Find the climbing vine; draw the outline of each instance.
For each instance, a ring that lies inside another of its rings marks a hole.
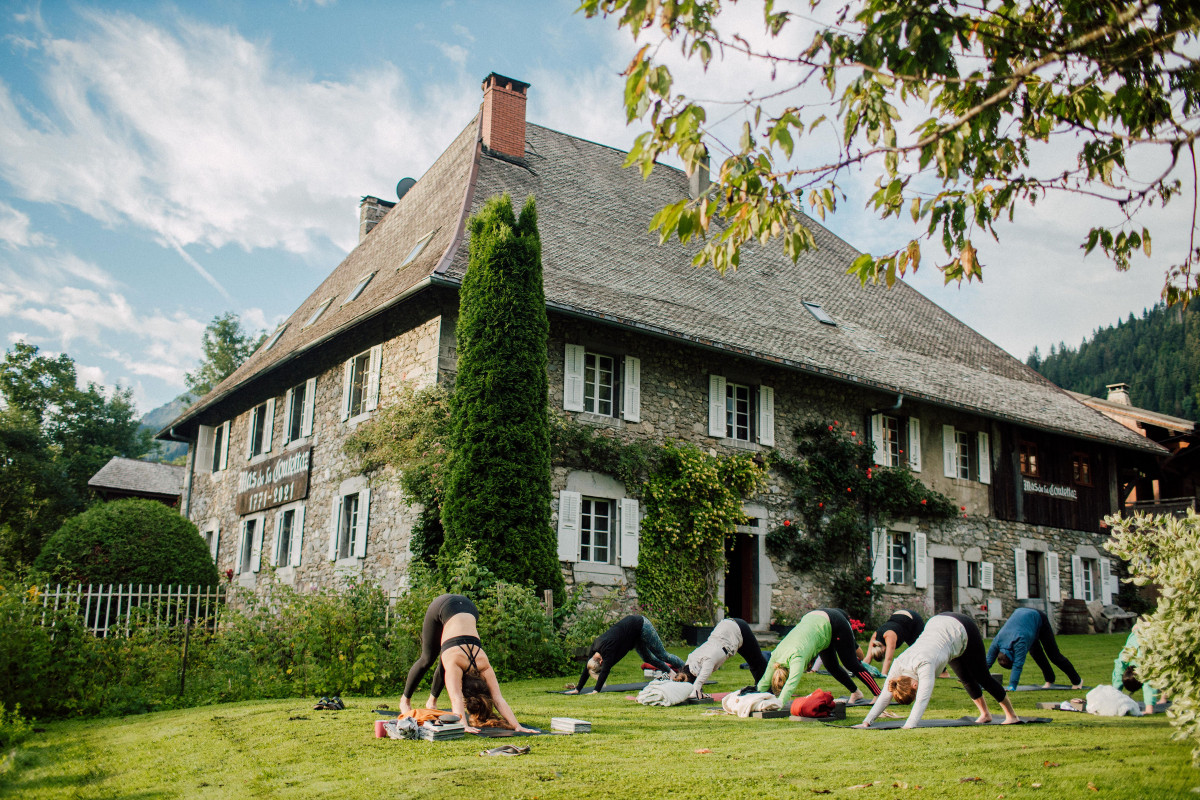
[[[772,554],[798,572],[820,572],[828,579],[834,603],[858,619],[869,619],[872,593],[870,564],[866,560],[871,528],[901,517],[944,519],[954,516],[958,509],[948,497],[925,486],[911,471],[904,467],[892,468],[873,464],[874,447],[867,437],[836,422],[823,424],[815,423],[797,430],[797,458],[774,452],[770,464],[789,479],[793,488],[793,502],[801,520],[786,520],[767,534],[767,545]]]
[[[744,521],[743,501],[762,484],[765,469],[748,455],[721,457],[706,454],[693,445],[669,443],[662,447],[655,470],[643,488],[643,516],[637,580],[640,604],[670,636],[684,623],[710,624],[716,607],[717,580],[724,562],[723,549],[726,537],[735,533],[735,527]]]

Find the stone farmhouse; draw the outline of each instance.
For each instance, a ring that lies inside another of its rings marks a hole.
[[[356,473],[342,452],[347,437],[407,384],[452,383],[456,369],[455,323],[468,250],[464,222],[487,198],[508,191],[519,205],[530,193],[537,198],[550,329],[548,358],[551,408],[583,424],[602,427],[625,439],[689,441],[715,453],[795,451],[794,431],[804,422],[842,420],[871,434],[881,464],[904,465],[965,509],[961,516],[934,525],[899,519],[873,535],[874,576],[885,606],[948,610],[986,608],[995,620],[1019,604],[1053,605],[1068,597],[1108,601],[1117,588],[1113,567],[1104,550],[1101,517],[1118,509],[1137,471],[1152,468],[1164,449],[1060,390],[908,286],[863,286],[845,270],[859,252],[813,221],[818,249],[793,262],[776,245],[746,248],[740,269],[725,275],[691,266],[693,247],[659,241],[647,226],[656,210],[703,188],[700,178],[660,165],[647,180],[622,166],[626,153],[525,121],[527,84],[492,73],[484,80],[482,110],[398,202],[362,199],[359,245],[241,367],[158,435],[190,444],[181,510],[200,527],[220,570],[232,569],[242,586],[261,586],[269,574],[302,588],[360,577],[397,590],[405,585],[413,511],[392,481]],[[560,561],[568,583],[636,591],[639,503],[614,476],[559,468],[552,476]],[[777,475],[764,492],[745,505],[749,521],[732,541],[720,591],[728,613],[764,628],[778,609],[828,601],[820,577],[795,575],[768,555],[764,533],[796,514]]]

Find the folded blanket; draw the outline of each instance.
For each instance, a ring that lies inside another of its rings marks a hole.
[[[692,695],[693,685],[689,682],[665,680],[654,680],[637,694],[637,702],[644,705],[671,706],[683,703]]]
[[[772,711],[781,709],[781,704],[776,696],[765,692],[754,692],[740,695],[731,693],[722,699],[722,707],[727,713],[736,715],[740,717],[748,717],[756,711]]]
[[[1086,709],[1088,713],[1103,716],[1142,716],[1142,710],[1137,701],[1108,685],[1100,685],[1086,694]]]

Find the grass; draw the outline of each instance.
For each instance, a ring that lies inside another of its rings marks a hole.
[[[515,758],[479,758],[476,753],[498,742],[473,737],[438,743],[373,739],[373,707],[384,701],[395,709],[397,698],[348,698],[345,712],[313,712],[311,699],[248,702],[112,719],[55,721],[7,757],[0,778],[1,798],[190,798],[439,797],[628,798],[668,796],[750,798],[800,797],[941,798],[1195,797],[1200,771],[1190,767],[1190,746],[1171,740],[1166,717],[1104,719],[1082,714],[1035,710],[1035,702],[1068,698],[1073,692],[1014,693],[1018,714],[1054,716],[1054,723],[1039,726],[870,731],[838,729],[817,723],[704,716],[703,707],[647,708],[630,701],[624,692],[568,697],[545,692],[565,683],[564,679],[517,682],[504,686],[505,695],[524,723],[548,728],[550,716],[573,716],[593,722],[593,734],[522,739],[533,753]],[[1105,681],[1126,634],[1060,637],[1062,648],[1090,685]],[[939,680],[927,718],[947,718],[971,713],[973,705],[955,681]],[[720,691],[740,688],[750,677],[731,662],[715,675]],[[612,672],[611,683],[640,679],[636,656],[629,656]],[[803,694],[819,687],[841,692],[828,676],[808,675],[802,682]],[[1040,675],[1032,661],[1025,670],[1028,681]],[[850,721],[862,719],[865,707],[848,711]]]

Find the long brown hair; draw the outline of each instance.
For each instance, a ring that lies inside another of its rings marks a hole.
[[[470,725],[474,727],[510,727],[496,715],[494,703],[486,682],[474,671],[464,674],[462,682],[462,691]]]

